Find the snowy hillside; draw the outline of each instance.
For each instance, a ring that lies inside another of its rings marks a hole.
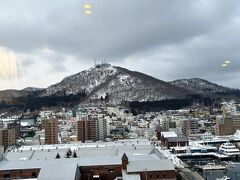
[[[138,101],[157,100],[177,98],[181,98],[186,96],[186,91],[180,88],[175,87],[168,83],[154,78],[150,76],[137,72],[130,71],[126,69],[119,67],[115,67],[108,64],[101,64],[87,70],[71,76],[67,77],[57,84],[50,86],[40,95],[43,96],[66,94],[67,95],[72,94],[76,94],[80,92],[85,92],[90,100],[94,100],[98,99],[103,98],[108,94],[110,102],[119,103],[123,101]]]
[[[87,93],[88,94],[95,88],[108,80],[108,78],[114,75],[117,71],[117,69],[108,64],[102,64],[88,70],[83,71],[74,75],[64,78],[61,82],[54,85],[48,87],[42,95],[43,96],[47,96],[55,94],[64,93],[67,95],[72,94],[76,94],[83,91]]]
[[[227,88],[198,78],[176,80],[172,82],[165,82],[142,73],[133,71],[120,67],[112,66],[109,64],[101,64],[86,70],[65,78],[60,82],[50,86],[45,89],[33,88],[26,88],[22,90],[10,90],[0,91],[0,102],[2,101],[11,102],[13,98],[32,96],[36,97],[61,96],[84,94],[84,103],[92,102],[105,99],[111,104],[118,104],[124,101],[151,101],[169,99],[175,99],[184,98],[190,94],[206,94],[210,95],[216,92],[228,92],[234,89]]]
[[[182,79],[176,80],[172,82],[170,82],[172,85],[192,91],[196,93],[205,94],[209,94],[217,92],[224,92],[231,91],[232,89],[218,85],[214,83],[212,83],[203,79],[197,78],[192,78],[190,79]]]

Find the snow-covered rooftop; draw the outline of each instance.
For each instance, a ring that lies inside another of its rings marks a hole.
[[[164,131],[166,132],[161,132],[161,136],[165,137],[163,138],[173,137],[177,137],[177,134],[173,131]]]

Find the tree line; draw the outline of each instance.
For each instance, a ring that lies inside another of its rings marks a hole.
[[[82,91],[77,94],[73,95],[75,94],[66,95],[66,93],[58,95],[45,96],[41,97],[41,96],[30,95],[23,97],[14,98],[13,103],[9,104],[5,102],[1,102],[0,105],[0,109],[5,109],[14,108],[21,109],[25,111],[29,109],[30,111],[42,109],[40,108],[45,107],[53,107],[57,106],[72,107],[78,104],[82,101],[83,101],[86,96],[87,96],[85,91]]]
[[[139,101],[130,102],[129,107],[130,107],[133,114],[148,112],[152,111],[153,112],[158,112],[164,110],[176,110],[191,106],[195,104],[200,104],[204,106],[212,106],[215,100],[212,98],[208,97],[204,97],[200,95],[192,95],[187,98],[181,99],[171,99],[165,100],[155,101],[137,102]]]

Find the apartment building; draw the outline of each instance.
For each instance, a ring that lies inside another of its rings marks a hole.
[[[44,121],[45,137],[45,144],[58,144],[58,120],[56,119],[47,119],[45,120]]]

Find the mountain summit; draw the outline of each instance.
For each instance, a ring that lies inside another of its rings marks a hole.
[[[197,78],[192,78],[188,79],[181,79],[170,82],[173,85],[182,88],[184,88],[197,94],[209,94],[219,92],[226,92],[234,90],[229,88],[228,88],[208,81],[203,79]]]
[[[167,99],[180,98],[184,98],[189,92],[181,88],[171,85],[171,84],[157,79],[142,73],[128,70],[124,68],[115,66],[111,66],[110,64],[101,64],[94,67],[71,76],[64,78],[61,82],[54,85],[50,86],[44,90],[41,96],[46,96],[64,94],[68,95],[72,94],[74,95],[81,92],[85,92],[89,100],[95,100],[103,98],[108,97],[110,101],[114,104],[118,104],[124,101],[151,101]]]

